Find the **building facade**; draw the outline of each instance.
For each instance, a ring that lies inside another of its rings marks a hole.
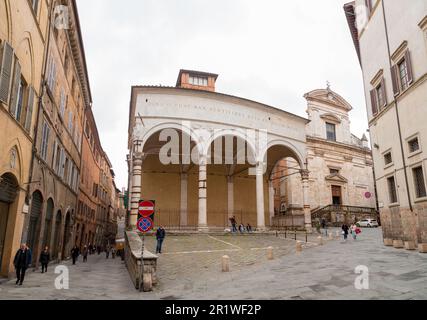
[[[376,217],[376,200],[374,183],[372,155],[365,134],[360,139],[350,132],[350,122],[349,113],[353,108],[347,101],[329,88],[311,91],[304,96],[307,101],[307,112],[310,122],[306,125],[307,143],[307,161],[310,174],[310,205],[314,214],[321,211],[330,222],[344,222],[344,217],[340,216],[340,212],[348,212],[353,215],[348,220],[353,220],[364,213]],[[296,215],[301,214],[303,208],[301,194],[297,191],[301,188],[300,181],[295,174],[297,165],[291,158],[282,161],[278,178],[274,181],[275,197],[275,211],[278,216]],[[336,212],[334,217],[329,216],[332,211]]]
[[[48,1],[9,1],[0,1],[0,128],[2,135],[0,142],[0,276],[7,276],[13,272],[13,258],[16,250],[20,244],[24,223],[29,214],[30,201],[28,195],[28,190],[32,183],[30,171],[33,161],[33,145],[37,134],[35,130],[39,108],[39,102],[42,95],[42,77],[45,67],[45,56],[48,33]]]
[[[91,126],[97,128],[91,112],[92,101],[76,1],[72,0],[49,1],[5,0],[0,3],[0,127],[4,136],[0,142],[0,276],[9,276],[14,273],[13,258],[21,243],[26,243],[33,252],[33,266],[37,267],[39,254],[43,247],[49,246],[52,259],[57,261],[68,258],[72,245],[94,241],[98,221],[102,229],[106,227],[107,221],[99,216],[101,201],[98,194],[94,203],[90,192],[87,199],[80,191],[85,189],[81,182],[83,168],[89,167],[88,175],[100,186],[100,170],[111,174],[111,163],[101,164],[107,158],[97,138],[98,164],[94,166],[90,157],[91,151],[83,134],[83,129],[87,115],[91,115]],[[113,188],[112,178],[102,181],[105,192],[104,199],[108,199]],[[85,142],[85,153],[81,150]]]
[[[261,230],[270,226],[274,214],[272,180],[274,170],[280,159],[291,157],[298,163],[301,182],[300,192],[303,196],[304,223],[307,228],[311,227],[310,207],[308,197],[308,175],[306,169],[306,137],[305,133],[306,119],[273,107],[246,99],[215,92],[215,85],[218,75],[190,70],[180,70],[176,87],[148,86],[132,87],[129,122],[129,202],[130,214],[127,227],[136,228],[139,200],[156,200],[155,225],[163,225],[170,228],[191,229],[202,231],[229,228],[229,218],[234,216],[238,223],[248,224]]]
[[[385,245],[412,250],[418,248],[420,252],[427,252],[427,200],[426,183],[427,161],[427,130],[425,124],[427,113],[425,106],[427,102],[427,1],[358,0],[347,4],[344,8],[362,69],[372,146],[378,196]]]

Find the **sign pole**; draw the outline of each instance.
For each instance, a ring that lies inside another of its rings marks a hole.
[[[141,276],[140,291],[143,291],[144,281],[144,262],[143,258],[145,243],[145,235],[143,232],[142,238],[142,242],[141,259]]]

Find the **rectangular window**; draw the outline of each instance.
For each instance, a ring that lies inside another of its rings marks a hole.
[[[413,174],[415,186],[416,196],[418,198],[422,198],[427,197],[425,182],[424,177],[423,170],[422,166],[418,167],[413,169]]]
[[[410,140],[408,143],[410,153],[413,153],[419,150],[420,149],[419,147],[419,143],[418,138],[413,138],[415,139]]]
[[[19,83],[18,92],[17,90],[18,94],[16,100],[15,113],[14,115],[15,119],[19,122],[21,121],[22,111],[23,111],[24,95],[25,86],[22,80]]]
[[[330,169],[330,174],[339,174],[340,171],[337,169]]]
[[[73,112],[71,111],[69,112],[68,123],[68,130],[71,136],[73,136],[73,127],[74,127],[73,123],[74,121],[73,116]]]
[[[189,79],[190,84],[197,86],[207,86],[208,84],[208,79],[204,77],[198,77],[190,76]]]
[[[336,128],[335,124],[327,123],[326,122],[327,139],[327,140],[332,141],[336,141]]]
[[[46,120],[43,121],[42,131],[42,135],[41,148],[40,150],[42,159],[45,161],[47,161],[48,152],[49,138],[50,132],[50,128]]]
[[[398,201],[397,197],[397,193],[396,189],[395,180],[394,176],[387,178],[387,181],[389,193],[389,197],[390,203],[397,203]]]
[[[398,65],[399,74],[402,91],[406,90],[409,86],[409,77],[408,68],[407,64],[406,59],[403,59]]]
[[[384,159],[385,165],[388,165],[392,163],[393,161],[391,152],[389,152],[384,155]]]
[[[48,75],[47,84],[53,94],[55,93],[55,89],[56,73],[56,65],[53,57],[51,55],[50,60],[50,64]],[[55,27],[54,29],[56,29]]]
[[[386,103],[385,100],[385,94],[383,84],[381,83],[380,85],[376,87],[376,95],[377,97],[378,105],[380,108],[384,107]]]

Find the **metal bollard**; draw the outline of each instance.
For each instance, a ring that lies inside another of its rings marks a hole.
[[[229,264],[230,260],[229,256],[226,255],[222,257],[222,272],[229,272],[230,270]]]
[[[297,241],[296,244],[296,252],[297,254],[301,252],[302,252],[302,245],[301,241]]]
[[[273,250],[273,246],[272,248],[271,246],[267,248],[267,256],[268,260],[272,260],[274,259]]]

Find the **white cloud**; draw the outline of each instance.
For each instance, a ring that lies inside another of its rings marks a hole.
[[[306,103],[303,97],[304,93],[319,88],[325,88],[327,79],[332,83],[332,89],[347,99],[354,108],[351,115],[353,133],[360,137],[368,128],[361,72],[343,10],[344,0],[330,0],[326,1],[310,0],[289,1],[277,0],[258,1],[252,0],[119,0],[78,0],[79,11],[92,89],[94,111],[102,144],[114,166],[118,188],[127,185],[127,167],[126,163],[128,114],[131,85],[150,84],[175,85],[179,69],[186,68],[216,73],[220,75],[217,84],[217,91],[244,97],[275,106],[305,117]]]

